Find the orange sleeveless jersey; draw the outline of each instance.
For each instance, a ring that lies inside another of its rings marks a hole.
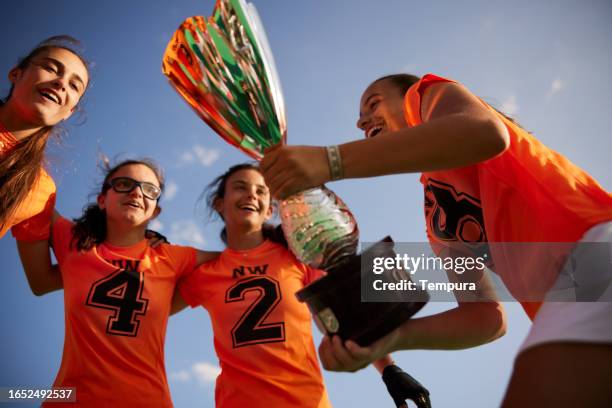
[[[215,396],[216,406],[221,408],[246,407],[330,407],[312,338],[310,313],[307,307],[296,299],[295,292],[321,275],[321,271],[311,269],[297,260],[293,254],[281,245],[266,241],[258,247],[248,251],[225,250],[219,258],[201,265],[194,273],[180,283],[179,289],[186,302],[193,307],[201,305],[207,309],[212,321],[215,348],[222,370],[217,379]]]
[[[24,200],[18,207],[15,212],[10,218],[5,225],[0,226],[0,238],[5,234],[8,229],[12,227],[12,234],[16,239],[24,241],[31,241],[44,240],[49,239],[51,218],[55,203],[55,195],[56,187],[52,179],[42,167],[39,176],[33,187]],[[4,156],[10,153],[16,146],[18,142],[12,134],[0,123],[0,156]]]
[[[65,407],[172,407],[164,363],[164,342],[172,298],[177,281],[192,272],[195,267],[195,252],[193,248],[164,244],[156,248],[149,247],[146,239],[131,247],[114,247],[108,244],[102,244],[90,250],[80,252],[70,246],[72,237],[72,223],[60,217],[52,228],[54,251],[61,270],[64,288],[65,336],[61,366],[54,383],[54,387],[76,387],[77,403],[66,403]],[[56,403],[47,403],[49,407],[63,406]]]
[[[423,173],[421,179],[425,192],[425,210],[428,238],[434,247],[450,241],[477,242],[576,242],[592,226],[612,219],[612,195],[604,190],[594,179],[563,156],[545,146],[525,130],[511,122],[488,105],[481,102],[504,122],[510,136],[510,147],[499,156],[478,164],[450,170]],[[531,288],[548,287],[558,275],[558,267],[552,268],[552,259],[529,259],[526,264],[524,255],[520,264],[514,255],[491,245],[495,272],[499,274],[511,293],[528,293]],[[421,124],[421,96],[431,84],[454,81],[428,74],[407,91],[404,102],[405,119],[411,127]],[[532,320],[540,306],[538,302],[520,302]]]

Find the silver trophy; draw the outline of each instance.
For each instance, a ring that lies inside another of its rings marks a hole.
[[[163,56],[163,71],[172,85],[202,119],[224,139],[256,160],[261,160],[265,148],[287,141],[284,100],[273,57],[261,22],[254,6],[242,0],[218,0],[211,17],[191,17],[185,20],[174,34]],[[283,231],[292,252],[303,262],[315,268],[328,270],[346,261],[347,257],[356,254],[358,242],[358,228],[354,217],[344,203],[329,189],[322,187],[296,194],[280,202],[280,214]]]

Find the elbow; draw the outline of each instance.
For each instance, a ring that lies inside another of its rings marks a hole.
[[[47,289],[39,286],[31,285],[30,286],[31,291],[35,296],[39,297],[44,295],[49,292],[49,290],[45,290]]]
[[[510,138],[508,130],[500,119],[493,117],[486,120],[483,125],[483,135],[486,135],[486,143],[483,144],[488,147],[486,154],[490,159],[498,156],[507,150],[510,146]]]
[[[34,282],[30,280],[28,282],[31,291],[35,296],[39,297],[58,289],[58,288],[51,284],[49,284],[45,282]]]
[[[472,302],[462,303],[459,307],[463,309],[470,317],[469,332],[470,330],[470,347],[480,346],[492,342],[501,337],[506,333],[506,316],[503,307],[500,302],[492,301],[487,302]]]
[[[491,342],[500,338],[506,333],[507,324],[505,312],[501,303],[497,302],[488,302],[484,304],[482,316],[483,322],[483,327],[482,336],[483,344]]]

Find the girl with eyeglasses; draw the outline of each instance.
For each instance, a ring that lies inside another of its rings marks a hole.
[[[49,223],[55,200],[55,184],[44,168],[45,149],[48,141],[58,130],[57,125],[71,116],[78,108],[78,104],[86,91],[89,83],[89,70],[86,62],[75,49],[80,45],[78,41],[68,36],[54,36],[41,42],[21,60],[8,74],[11,85],[8,95],[0,104],[0,238],[13,226],[12,234],[20,240],[34,241],[47,240],[49,236]]]
[[[424,205],[428,238],[434,250],[450,245],[485,243],[492,250],[492,268],[522,305],[534,324],[515,361],[514,371],[503,403],[503,407],[586,406],[612,406],[612,395],[608,386],[612,381],[608,363],[612,360],[612,269],[609,246],[612,241],[612,196],[594,179],[563,156],[545,146],[531,134],[477,97],[456,81],[429,74],[419,78],[405,73],[379,78],[368,86],[361,98],[358,125],[367,139],[330,147],[282,146],[269,150],[262,162],[262,170],[273,194],[280,197],[336,179],[380,176],[390,174],[420,172],[425,195]],[[493,297],[487,302],[459,302],[458,307],[440,314],[410,320],[384,338],[365,348],[350,342],[343,344],[337,337],[324,339],[319,350],[325,368],[339,371],[359,369],[383,354],[404,349],[458,349],[476,346],[496,339],[506,331],[502,305]],[[574,301],[553,302],[551,289],[573,288]],[[561,244],[548,252],[541,243],[571,243],[574,249],[566,252]],[[524,254],[513,251],[512,243],[523,243]],[[607,256],[596,252],[600,244],[607,245]],[[584,293],[587,301],[575,301]]]
[[[53,387],[76,387],[76,401],[63,404],[46,402],[44,406],[89,407],[126,406],[135,407],[172,407],[164,363],[164,343],[168,317],[177,310],[172,303],[176,285],[193,271],[197,265],[218,255],[177,245],[163,244],[152,247],[145,237],[146,225],[162,211],[159,202],[164,186],[163,178],[158,168],[150,160],[128,160],[108,169],[95,203],[88,205],[80,218],[72,222],[55,213],[52,220],[51,244],[60,268],[25,268],[30,281],[36,281],[41,294],[60,288],[64,288],[65,320],[65,340],[61,365]]]

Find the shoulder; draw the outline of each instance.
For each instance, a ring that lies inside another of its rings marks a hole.
[[[196,254],[197,250],[192,247],[173,244],[167,243],[163,243],[152,249],[154,253],[155,252],[161,255],[162,254],[167,256],[174,260],[180,260],[186,258],[191,258],[195,259]]]
[[[36,188],[49,194],[55,193],[56,189],[56,185],[52,177],[48,174],[47,170],[41,166],[37,182]]]
[[[71,230],[74,225],[74,222],[68,219],[57,213],[54,213],[53,218],[53,229],[56,230]]]
[[[288,247],[278,242],[269,241],[269,246],[268,250],[272,256],[283,257],[281,258],[287,257],[296,261],[294,262],[299,262],[291,250],[288,249]]]
[[[432,87],[432,86],[436,86],[442,84],[458,84],[458,82],[452,79],[444,77],[429,73],[424,75],[418,82],[411,87],[412,92],[417,92],[422,95],[424,91]]]
[[[219,264],[219,258],[221,257],[216,257],[218,258],[211,259],[199,264],[195,269],[197,271],[205,272],[206,271],[212,270],[217,268]]]
[[[429,82],[427,86],[421,88],[419,111],[423,122],[425,122],[445,116],[456,114],[460,114],[475,115],[480,117],[489,116],[493,116],[488,105],[464,86],[463,84],[453,81],[440,78]]]
[[[430,110],[432,90],[438,92],[441,88],[451,84],[457,84],[456,81],[433,74],[427,74],[409,88],[404,97],[404,109],[407,122],[413,126],[418,125],[426,121],[427,112]]]

